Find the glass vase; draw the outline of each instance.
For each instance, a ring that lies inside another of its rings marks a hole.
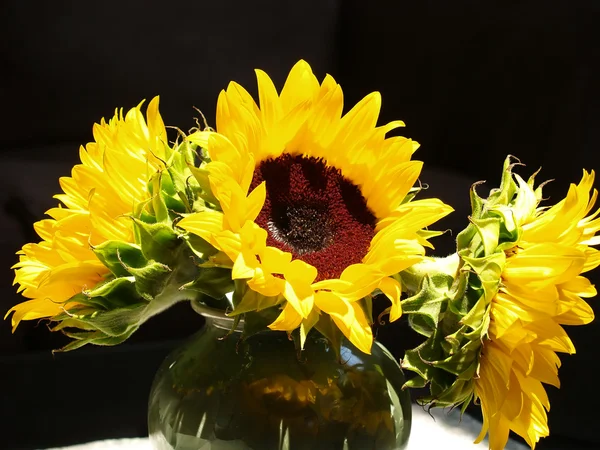
[[[405,448],[409,437],[411,422],[411,406],[408,392],[401,390],[405,378],[396,361],[382,345],[375,341],[371,355],[365,354],[344,340],[339,357],[328,340],[315,331],[309,333],[303,351],[299,353],[285,332],[265,331],[241,341],[241,328],[231,331],[234,322],[220,312],[195,304],[195,309],[206,318],[206,326],[166,358],[156,375],[150,395],[148,417],[150,440],[155,450],[390,450]]]

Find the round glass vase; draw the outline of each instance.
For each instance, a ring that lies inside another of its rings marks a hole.
[[[390,450],[406,448],[411,422],[411,405],[408,393],[402,390],[404,376],[397,362],[381,344],[374,342],[371,355],[364,354],[348,341],[343,342],[339,358],[328,340],[315,331],[309,333],[303,351],[299,352],[283,331],[264,331],[241,341],[241,326],[230,334],[234,322],[221,312],[194,303],[194,309],[206,318],[205,326],[166,358],[156,375],[150,395],[148,420],[150,440],[155,450]]]

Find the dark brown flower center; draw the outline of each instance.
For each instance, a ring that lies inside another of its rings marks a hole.
[[[265,180],[267,193],[265,203],[256,221],[260,226],[268,231],[267,244],[292,253],[293,257],[312,265],[318,269],[318,280],[338,278],[344,269],[350,265],[360,263],[367,252],[375,231],[376,218],[368,208],[360,190],[342,175],[338,169],[326,166],[322,160],[285,154],[277,158],[262,161],[255,170],[251,186],[251,190]]]

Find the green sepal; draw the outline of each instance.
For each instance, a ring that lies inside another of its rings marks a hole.
[[[172,266],[173,258],[176,249],[181,243],[180,235],[174,231],[170,225],[159,223],[150,224],[142,221],[136,218],[132,218],[135,226],[136,236],[136,240],[139,244],[143,255],[147,260],[152,260],[159,261],[167,265]]]
[[[450,294],[449,295],[450,299],[447,308],[451,313],[461,317],[467,314],[477,300],[478,299],[473,297],[468,289],[468,282],[473,274],[467,270],[461,270],[454,283]]]
[[[421,316],[421,323],[416,322],[419,327],[422,325],[431,330],[435,329],[439,320],[440,314],[444,314],[448,299],[447,294],[454,281],[452,277],[444,274],[435,274],[431,275],[427,274],[423,279],[420,289],[418,293],[402,301],[401,304],[403,313]]]
[[[199,186],[197,182],[193,182],[194,179],[188,167],[193,167],[194,159],[194,151],[189,141],[184,140],[172,154],[168,161],[167,170],[172,181],[173,189],[184,207],[186,212],[190,213],[194,211],[194,202],[199,193]]]
[[[220,202],[214,195],[211,188],[209,178],[209,171],[203,168],[194,167],[194,166],[190,164],[189,169],[191,173],[194,177],[200,187],[201,191],[199,195],[202,199],[211,204],[217,206],[218,209],[220,209]]]
[[[463,349],[443,360],[431,363],[436,367],[444,370],[455,375],[460,378],[469,379],[475,374],[476,370],[477,354],[466,349]]]
[[[118,336],[108,336],[100,331],[90,332],[83,332],[79,333],[63,331],[63,333],[74,340],[66,345],[62,348],[57,350],[53,350],[53,353],[65,352],[75,350],[89,344],[101,346],[111,346],[118,345],[126,341],[139,327],[132,327],[128,332]]]
[[[98,298],[101,299],[104,307],[113,306],[127,306],[127,299],[131,298],[135,295],[136,289],[135,284],[135,278],[132,276],[127,276],[125,277],[120,277],[107,280],[98,284],[93,288],[89,290],[84,290],[80,296],[78,296],[78,302],[82,304],[81,297],[84,296],[90,299]]]
[[[197,277],[198,269],[193,261],[191,251],[183,244],[170,256],[175,262],[172,270],[164,264],[150,260],[144,267],[138,268],[123,266],[130,275],[125,277],[109,278],[92,289],[78,294],[65,303],[65,312],[50,319],[58,324],[55,328],[70,336],[77,332],[72,329],[86,330],[89,334],[78,335],[78,342],[66,346],[63,350],[70,350],[88,343],[102,345],[108,345],[121,342],[126,339],[143,323],[153,316],[168,308],[177,302],[185,300],[198,300],[202,295],[196,291],[185,288],[185,284]]]
[[[459,252],[464,249],[469,248],[472,246],[473,239],[477,232],[474,226],[471,224],[457,235],[457,251]],[[483,210],[484,201],[476,192],[475,188],[478,184],[474,184],[471,188],[470,193],[470,197],[472,210],[472,214],[469,218],[470,222],[474,219],[479,219]]]
[[[70,309],[68,313],[64,313],[52,320],[60,320],[71,319],[69,325],[59,328],[56,327],[52,330],[65,329],[66,326],[72,327],[77,322],[76,328],[81,328],[88,329],[92,328],[103,333],[107,336],[120,336],[127,333],[133,326],[134,328],[143,316],[147,307],[147,302],[141,302],[122,308],[118,308],[107,311],[91,311],[87,308],[76,308]]]
[[[143,298],[150,301],[162,292],[169,280],[169,276],[172,271],[173,270],[166,265],[155,261],[148,261],[147,265],[141,268],[128,267],[128,270],[135,279],[135,288],[138,294]]]
[[[420,389],[418,388],[423,388],[427,386],[429,382],[424,378],[417,374],[407,381],[406,381],[402,387],[402,389],[413,388]]]
[[[231,306],[225,296],[234,290],[235,286],[231,276],[231,270],[222,268],[204,268],[202,267],[198,269],[198,275],[194,280],[183,285],[181,289],[196,291],[211,298],[201,300],[208,306],[219,308],[224,310]]]
[[[189,233],[185,237],[185,241],[188,246],[197,257],[201,260],[206,260],[212,256],[218,253],[218,250],[209,243],[204,239],[197,235]]]
[[[433,362],[438,361],[443,355],[440,343],[442,337],[440,332],[436,330],[430,337],[414,349],[407,350],[401,362],[402,368],[413,371],[419,376],[429,381],[435,378],[435,376],[442,371],[434,366]]]
[[[430,337],[435,329],[431,327],[430,323],[426,317],[422,315],[409,315],[408,320],[410,327],[416,332],[426,337]]]
[[[457,237],[457,254],[461,261],[454,276],[455,280],[451,290],[447,294],[449,298],[445,312],[439,315],[435,329],[428,328],[421,317],[411,311],[411,325],[418,333],[429,332],[429,338],[416,349],[407,351],[402,366],[417,373],[417,377],[407,383],[407,387],[422,387],[429,383],[430,395],[419,401],[437,407],[462,405],[462,412],[474,398],[474,379],[478,376],[482,348],[489,332],[491,304],[500,287],[507,256],[519,241],[523,231],[518,219],[521,208],[533,206],[522,202],[527,201],[524,183],[521,178],[511,173],[514,166],[512,157],[508,157],[504,163],[500,187],[492,190],[487,198],[481,198],[476,191],[477,184],[473,185],[470,192],[472,211],[469,224]],[[411,269],[410,286],[414,286],[419,279],[425,279],[425,272]],[[429,274],[443,272],[443,267],[434,264],[427,267]],[[542,199],[541,187],[534,191],[538,202]],[[527,183],[530,189],[534,187],[534,176]]]
[[[150,178],[149,185],[152,187],[151,192],[152,196],[151,200],[152,209],[152,213],[157,223],[162,223],[169,224],[171,222],[168,209],[163,196],[163,189],[164,187],[162,182],[163,172],[159,171]]]
[[[441,384],[436,381],[432,381],[431,386],[432,395],[418,399],[417,402],[422,405],[427,405],[435,407],[447,408],[451,408],[464,403],[472,398],[473,388],[473,380],[462,380],[458,379],[450,384]]]
[[[512,169],[516,164],[512,162],[512,158],[509,154],[505,160],[503,166],[503,170],[500,187],[497,189],[492,189],[486,201],[491,206],[498,204],[506,205],[509,204],[517,192],[517,185],[513,178]]]
[[[476,329],[479,325],[488,311],[489,305],[483,296],[481,298],[467,314],[461,319],[461,323],[466,325],[472,328],[472,329]]]
[[[479,235],[482,242],[483,243],[484,255],[490,255],[495,252],[498,245],[500,230],[500,219],[496,217],[489,217],[485,218],[477,219],[472,218],[471,221]]]
[[[142,252],[141,248],[137,245],[120,241],[106,241],[100,245],[91,248],[98,258],[115,276],[119,277],[131,275],[125,267],[143,267],[147,262]]]
[[[500,226],[498,244],[497,250],[505,250],[507,245],[511,246],[520,239],[522,231],[520,227],[517,224],[513,209],[505,205],[496,205],[489,208],[489,215],[498,218],[500,221]]]

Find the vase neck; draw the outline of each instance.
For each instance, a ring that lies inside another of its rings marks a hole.
[[[237,332],[243,332],[244,321],[242,319],[235,325],[235,317],[227,316],[224,311],[217,309],[208,307],[200,302],[192,301],[191,304],[194,310],[205,318],[207,326],[217,328],[223,330]]]

